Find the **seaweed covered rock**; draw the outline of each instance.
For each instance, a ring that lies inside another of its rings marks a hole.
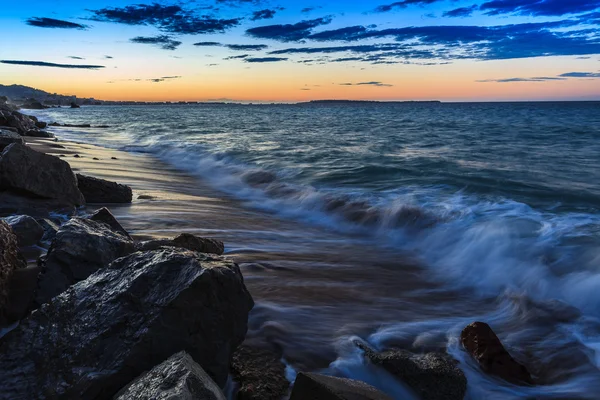
[[[510,355],[494,332],[488,324],[481,322],[474,322],[463,329],[461,336],[461,343],[469,354],[471,354],[485,372],[499,377],[509,382],[516,384],[533,384],[533,380],[529,372],[526,367],[519,363]]]
[[[356,343],[364,351],[366,357],[374,364],[382,367],[405,383],[423,400],[462,400],[466,394],[467,386],[467,380],[464,374],[455,361],[449,355],[440,353],[416,354],[402,350],[391,350],[383,352],[376,352],[361,343]]]
[[[132,203],[132,191],[130,187],[124,185],[98,178],[77,174],[78,187],[88,203]]]
[[[109,399],[128,383],[177,352],[186,351],[209,375],[221,388],[226,383],[232,351],[244,340],[247,329],[248,314],[253,306],[253,301],[244,284],[243,278],[237,265],[219,257],[183,250],[170,248],[151,252],[139,252],[117,260],[43,305],[4,337],[0,345],[0,393],[7,398],[39,399],[44,398]]]
[[[137,243],[136,249],[143,251],[154,250],[164,246],[173,247],[177,247],[199,252],[222,255],[224,251],[224,246],[223,242],[213,239],[200,237],[187,233],[183,233],[172,239],[159,239],[146,241]]]
[[[189,400],[227,400],[220,389],[197,363],[186,352],[181,352],[174,355],[148,372],[143,374],[128,385],[115,396],[115,400],[129,400],[133,399],[142,400],[174,399]]]
[[[20,255],[18,247],[17,237],[14,233],[9,225],[4,221],[0,220],[0,324],[5,320],[5,308],[8,298],[9,282],[14,272],[19,269],[26,267],[26,263],[22,256]]]
[[[299,373],[296,379],[290,400],[391,400],[393,399],[375,388],[363,382],[354,380],[327,376],[314,373]]]
[[[285,366],[281,361],[281,356],[266,348],[244,344],[237,349],[233,356],[231,370],[233,378],[239,386],[237,397],[238,400],[280,400],[287,394],[290,384],[285,375]]]
[[[63,203],[77,206],[85,204],[85,200],[77,185],[77,180],[68,163],[56,157],[38,152],[24,145],[18,144],[12,144],[5,148],[0,157],[0,188],[18,191],[34,197],[57,200]]]
[[[73,218],[60,227],[51,245],[43,264],[43,271],[40,277],[36,298],[36,304],[41,305],[64,291],[70,286],[85,279],[98,270],[106,267],[114,260],[132,253],[134,249],[133,241],[129,237],[112,231],[107,224],[88,219]]]

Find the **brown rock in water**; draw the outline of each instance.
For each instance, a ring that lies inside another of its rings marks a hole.
[[[125,387],[115,396],[114,400],[157,400],[161,399],[184,400],[227,400],[221,390],[200,366],[186,352],[181,352],[174,355],[148,372],[143,374]]]
[[[363,382],[354,380],[333,377],[312,373],[299,373],[294,384],[290,400],[392,400],[392,398],[373,387]]]
[[[85,200],[77,185],[77,180],[68,163],[56,157],[38,152],[24,145],[18,144],[11,144],[0,154],[0,189],[12,189],[38,197],[57,200],[68,205],[85,205]]]
[[[448,355],[440,353],[416,354],[402,350],[391,350],[379,353],[372,350],[360,342],[355,343],[365,351],[365,355],[374,364],[382,367],[405,383],[423,400],[462,400],[466,394],[467,386],[467,380],[461,369],[457,367],[458,362]]]
[[[223,242],[213,239],[199,237],[188,233],[184,233],[172,239],[160,239],[141,242],[136,245],[136,249],[139,251],[155,250],[161,247],[177,247],[199,252],[222,255],[224,251],[224,246]]]
[[[105,207],[97,210],[87,218],[97,222],[101,222],[107,225],[113,232],[118,233],[130,239],[131,239],[129,234],[121,225],[110,211]]]
[[[231,371],[234,381],[240,386],[237,395],[237,400],[280,400],[287,394],[290,384],[285,375],[285,366],[281,361],[281,356],[267,349],[258,347],[252,347],[248,345],[241,345],[233,355],[231,367]]]
[[[105,268],[116,259],[131,254],[134,250],[133,241],[129,237],[112,231],[109,225],[89,219],[73,218],[59,228],[43,263],[43,271],[39,279],[35,302],[38,306],[47,302],[64,291],[70,286],[85,279],[98,270]]]
[[[131,203],[133,197],[131,188],[128,186],[105,180],[80,174],[77,174],[78,186],[88,203]]]
[[[8,299],[8,292],[10,279],[15,271],[26,267],[26,262],[19,252],[17,238],[9,225],[4,221],[0,220],[0,323],[3,323],[5,319],[5,309]]]
[[[254,305],[237,265],[220,257],[175,249],[166,249],[153,252],[136,253],[120,259],[64,292],[26,318],[0,341],[0,394],[6,399],[30,399],[53,398],[76,399],[110,399],[125,385],[177,352],[186,351],[211,377],[221,388],[225,385],[232,353],[244,339],[247,329],[248,314]]]
[[[488,324],[481,322],[475,322],[465,327],[461,334],[461,342],[465,349],[476,359],[484,372],[495,375],[509,382],[516,384],[534,384],[529,372],[526,367],[514,360],[504,347],[496,335]]]

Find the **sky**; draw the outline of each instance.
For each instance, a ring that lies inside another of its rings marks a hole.
[[[600,100],[600,0],[371,0],[367,1],[261,0],[132,1],[120,0],[32,0],[25,2],[0,0],[0,83],[25,85],[52,92],[106,100],[292,102],[325,99],[480,101],[549,100]]]

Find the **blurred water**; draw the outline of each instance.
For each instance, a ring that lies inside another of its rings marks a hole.
[[[251,329],[272,335],[281,345],[292,368],[324,369],[331,373],[363,379],[394,394],[405,390],[365,363],[351,344],[357,334],[376,348],[400,347],[422,349],[447,348],[460,362],[469,379],[469,398],[598,398],[600,388],[600,103],[493,103],[487,104],[385,104],[230,106],[217,105],[102,107],[84,107],[78,110],[52,109],[35,112],[42,120],[111,126],[105,129],[52,128],[62,138],[105,145],[129,151],[149,153],[243,201],[247,207],[325,229],[352,248],[357,239],[365,249],[360,272],[316,262],[299,277],[288,277],[287,288],[302,298],[301,281],[317,278],[347,302],[308,301],[302,305],[266,295],[273,282],[263,279],[248,283],[265,292],[252,315]],[[519,359],[526,361],[542,386],[522,389],[481,374],[459,348],[457,338],[462,327],[477,319],[490,323]],[[414,258],[425,271],[413,287],[392,255],[399,251]],[[357,288],[343,278],[356,273],[357,281],[371,283]],[[298,328],[298,321],[310,320],[312,325]],[[352,299],[353,290],[360,290],[362,295]]]

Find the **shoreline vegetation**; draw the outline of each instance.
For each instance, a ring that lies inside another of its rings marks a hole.
[[[111,208],[152,199],[151,191],[95,176],[95,172],[106,170],[119,177],[116,165],[129,163],[127,153],[60,141],[44,129],[48,124],[21,113],[4,98],[0,98],[0,309],[0,398],[154,399],[159,398],[267,400],[272,399],[392,399],[388,395],[363,382],[305,371],[290,374],[277,347],[267,341],[246,340],[248,317],[255,304],[239,266],[225,255],[226,242],[181,231],[170,237],[142,237],[126,230],[112,213]],[[358,339],[356,343],[366,362],[389,373],[407,388],[407,396],[428,400],[464,399],[469,384],[458,362],[445,352],[415,353],[400,348],[373,349]],[[535,380],[524,365],[511,357],[489,325],[476,321],[464,328],[460,339],[464,350],[483,371],[515,385],[535,385]],[[96,168],[73,168],[69,162],[83,159]],[[151,178],[142,176],[149,188],[153,188]],[[150,177],[155,171],[144,171]]]

